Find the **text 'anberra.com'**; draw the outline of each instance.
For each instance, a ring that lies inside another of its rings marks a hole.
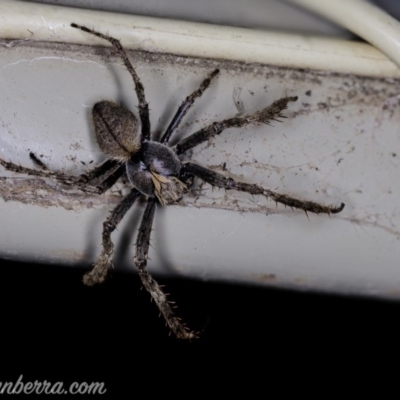
[[[94,382],[90,383],[84,382],[73,382],[67,387],[65,387],[63,382],[56,382],[54,383],[46,381],[23,382],[23,375],[20,375],[16,382],[0,382],[0,394],[105,394],[107,390],[106,389],[103,382]]]

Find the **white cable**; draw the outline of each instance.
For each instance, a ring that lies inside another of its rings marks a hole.
[[[152,52],[169,53],[187,57],[197,57],[281,66],[288,68],[297,68],[355,74],[365,76],[399,78],[400,69],[381,52],[368,44],[338,39],[258,30],[190,22],[89,10],[12,0],[0,0],[0,46],[11,46],[19,40],[27,40],[94,45],[108,45],[104,41],[70,27],[71,21],[77,21],[83,25],[97,28],[121,40],[125,49],[137,49]],[[11,44],[1,41],[6,39],[12,40]]]
[[[320,14],[329,19],[343,26],[372,44],[388,56],[400,67],[400,23],[378,7],[364,0],[286,0],[292,3],[299,5]]]

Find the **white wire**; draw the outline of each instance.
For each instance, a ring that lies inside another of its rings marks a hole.
[[[372,44],[384,53],[400,67],[400,23],[395,19],[378,7],[364,0],[286,0],[292,3],[309,9],[343,26]]]

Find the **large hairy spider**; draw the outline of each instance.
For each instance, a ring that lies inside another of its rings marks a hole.
[[[237,116],[214,123],[192,134],[171,148],[167,143],[196,99],[199,98],[219,73],[216,69],[202,82],[201,86],[184,100],[159,142],[152,140],[149,117],[149,109],[141,81],[118,40],[85,27],[72,23],[72,27],[109,41],[122,60],[133,79],[139,104],[140,125],[135,116],[127,108],[110,101],[101,101],[95,104],[92,111],[96,138],[101,149],[107,157],[107,161],[86,174],[76,177],[50,171],[32,152],[29,156],[41,169],[30,169],[0,159],[0,163],[8,170],[43,177],[49,177],[67,185],[78,188],[85,192],[101,194],[113,186],[125,171],[133,187],[130,192],[117,206],[103,224],[102,243],[103,247],[100,256],[90,272],[86,273],[83,280],[86,285],[92,285],[103,282],[112,265],[112,259],[114,246],[111,240],[111,235],[128,210],[141,195],[147,196],[147,205],[143,215],[138,234],[134,261],[143,284],[154,300],[173,333],[179,338],[190,339],[196,337],[196,333],[188,329],[175,314],[159,284],[155,281],[146,269],[152,223],[157,204],[166,205],[177,203],[189,189],[195,176],[215,187],[246,192],[255,195],[262,195],[278,203],[307,212],[332,214],[340,212],[344,207],[343,203],[338,207],[319,204],[311,201],[305,201],[253,184],[238,182],[221,174],[190,162],[181,163],[178,156],[229,128],[262,123],[266,124],[282,116],[281,112],[286,109],[289,102],[296,101],[298,97],[285,97],[275,101],[264,109],[242,116]],[[101,183],[95,185],[94,180]]]

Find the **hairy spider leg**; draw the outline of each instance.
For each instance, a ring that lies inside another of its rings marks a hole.
[[[118,167],[110,174],[99,184],[95,186],[97,191],[96,193],[98,194],[102,194],[103,193],[112,187],[117,181],[125,172],[126,168],[125,169],[125,165],[122,165]]]
[[[125,171],[125,165],[121,165],[120,161],[109,159],[102,163],[102,164],[83,174],[79,175],[78,179],[80,184],[88,183],[103,176],[107,174],[107,176],[101,179],[100,184],[93,186],[97,189],[96,193],[101,194],[103,193],[115,184],[115,183],[122,175]],[[31,151],[29,155],[31,160],[44,170],[49,170],[47,166]]]
[[[106,40],[111,43],[114,48],[122,59],[128,71],[131,75],[133,79],[135,86],[135,90],[138,98],[139,106],[139,113],[141,122],[142,140],[150,140],[150,131],[149,106],[146,100],[145,96],[144,87],[140,79],[130,61],[119,40],[116,39],[89,28],[73,23],[72,22],[71,27],[76,28],[93,35]]]
[[[60,172],[50,171],[43,162],[38,163],[38,158],[32,153],[30,153],[30,158],[43,169],[40,170],[24,167],[4,160],[0,158],[0,164],[7,170],[13,172],[46,178],[51,178],[65,185],[78,188],[79,189],[86,193],[95,194],[102,194],[112,186],[114,185],[117,180],[121,177],[125,170],[124,166],[115,167],[119,164],[112,159],[113,164],[106,162],[95,168],[87,174],[83,174],[79,176],[68,175]],[[98,176],[102,175],[106,172],[112,170],[110,169],[115,168],[98,186],[91,186],[88,182]]]
[[[194,175],[206,182],[214,186],[228,190],[236,190],[246,192],[255,195],[262,195],[276,202],[292,208],[300,209],[306,212],[310,212],[318,214],[322,213],[329,214],[336,214],[343,210],[345,204],[343,203],[339,206],[328,206],[314,202],[297,199],[287,195],[278,193],[274,191],[255,184],[251,184],[240,182],[208,169],[193,163],[188,162],[183,165],[183,170]]]
[[[83,282],[87,285],[91,286],[98,283],[102,283],[105,279],[109,270],[113,267],[112,262],[112,258],[114,250],[114,245],[111,239],[111,235],[127,212],[132,206],[136,200],[141,194],[137,189],[132,189],[130,193],[120,202],[103,224],[102,243],[102,251],[96,263],[93,267],[92,270],[84,275]]]
[[[161,143],[167,144],[171,136],[175,131],[178,127],[182,120],[194,103],[195,100],[200,97],[209,86],[213,78],[214,78],[220,73],[219,69],[215,69],[206,79],[204,79],[199,88],[186,98],[178,109],[170,124],[161,139]]]
[[[39,170],[34,169],[20,166],[11,162],[8,162],[0,158],[0,164],[7,170],[13,172],[46,178],[51,178],[68,185],[74,185],[85,192],[89,192],[96,193],[96,188],[91,187],[87,187],[87,184],[82,184],[79,177],[71,176],[58,172],[49,171],[46,167]]]
[[[134,261],[138,269],[139,275],[144,286],[153,298],[171,331],[175,334],[177,338],[184,339],[193,339],[197,337],[196,333],[189,330],[185,324],[181,322],[180,318],[176,316],[167,298],[167,296],[162,290],[160,286],[152,277],[146,269],[151,232],[157,201],[157,197],[149,197],[147,205],[139,228],[136,245],[136,253]]]
[[[279,122],[279,118],[285,118],[285,116],[280,113],[286,109],[289,102],[296,101],[298,97],[296,96],[291,97],[284,97],[275,101],[267,107],[259,111],[242,116],[238,116],[218,122],[215,122],[204,128],[194,133],[181,141],[174,147],[178,155],[182,154],[188,150],[196,146],[214,136],[221,133],[225,129],[233,127],[243,127],[252,124],[262,123],[267,124],[274,120]]]
[[[85,173],[81,175],[80,174],[80,179],[84,182],[89,182],[95,179],[100,177],[108,172],[112,169],[115,169],[120,163],[119,161],[111,159],[109,159],[105,161],[100,165]]]

